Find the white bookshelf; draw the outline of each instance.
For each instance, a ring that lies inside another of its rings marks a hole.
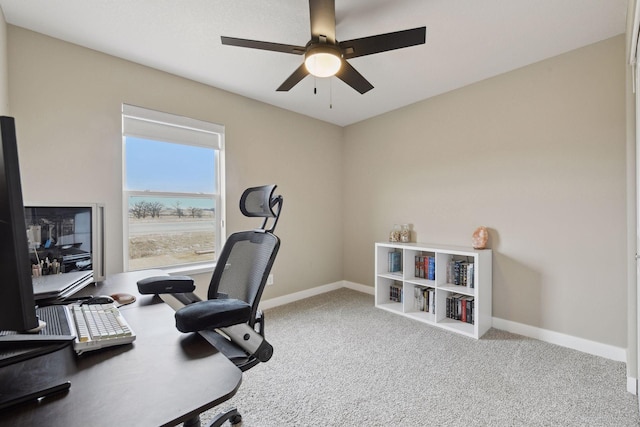
[[[470,247],[464,247],[415,243],[384,243],[375,243],[375,306],[379,308],[457,333],[478,339],[492,327],[492,253],[490,249],[477,250]],[[447,317],[447,299],[453,295],[462,296],[466,305],[473,299],[473,323]],[[451,261],[460,261],[464,265],[473,263],[473,277],[466,280],[467,285],[452,284],[453,278],[448,276],[447,271]],[[426,278],[416,277],[416,256],[423,256],[433,257],[435,261],[434,277],[430,281],[426,272]],[[433,301],[428,311],[420,308],[416,301],[414,291],[418,287],[420,294],[424,290],[431,290]],[[389,252],[401,252],[401,271],[390,271]],[[401,289],[401,302],[392,300],[398,295],[392,295],[391,288],[395,285]]]

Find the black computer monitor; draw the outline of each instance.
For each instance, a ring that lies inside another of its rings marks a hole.
[[[39,321],[36,315],[28,247],[18,158],[17,143],[14,118],[0,115],[0,260],[0,330],[24,332],[39,327]]]

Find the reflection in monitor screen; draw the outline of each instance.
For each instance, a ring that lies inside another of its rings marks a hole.
[[[94,280],[98,281],[104,279],[103,247],[102,240],[103,206],[94,204],[63,204],[57,205],[28,203],[24,210],[32,274],[33,277],[54,274],[94,270]]]

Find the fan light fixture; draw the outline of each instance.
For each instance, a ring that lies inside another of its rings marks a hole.
[[[317,77],[330,77],[335,75],[340,70],[342,63],[339,50],[328,45],[320,45],[309,49],[305,54],[305,65],[309,73]]]

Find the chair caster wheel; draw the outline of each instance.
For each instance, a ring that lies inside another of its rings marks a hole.
[[[241,425],[242,423],[242,416],[239,414],[234,416],[229,419],[230,423],[232,426]]]

